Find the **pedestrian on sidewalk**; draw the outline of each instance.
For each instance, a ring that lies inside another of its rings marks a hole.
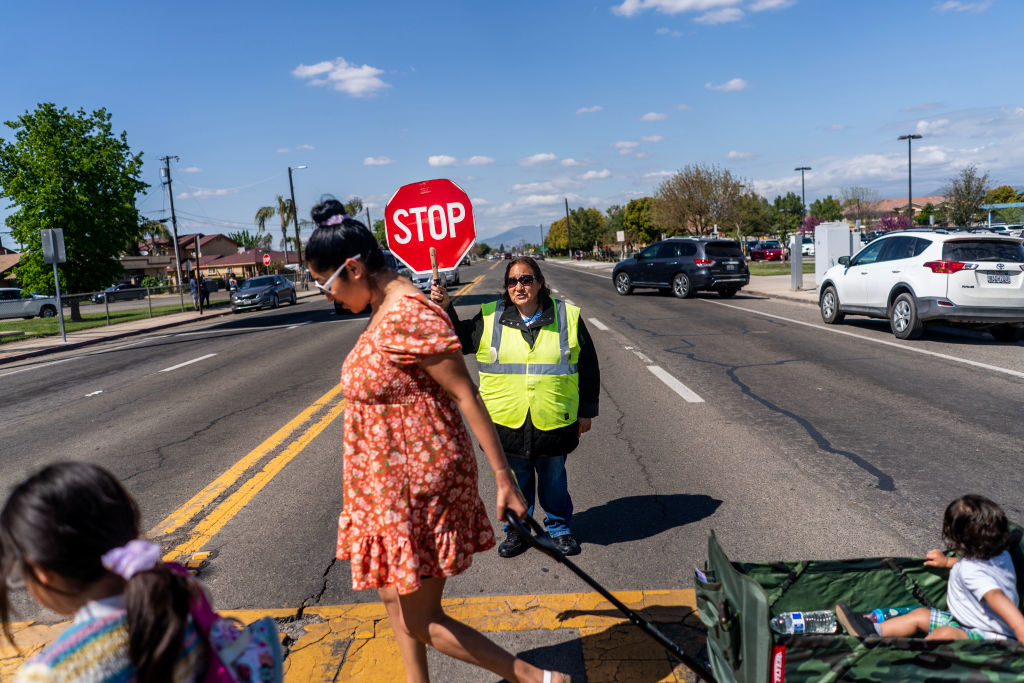
[[[202,301],[202,306],[205,308],[209,308],[210,304],[210,287],[205,278],[200,280],[199,286],[200,288],[200,293]]]
[[[446,581],[469,568],[474,553],[492,548],[496,540],[478,492],[475,452],[459,410],[479,443],[497,480],[497,512],[500,519],[510,510],[522,519],[527,508],[480,395],[470,378],[448,317],[410,282],[389,267],[372,233],[360,222],[347,216],[341,203],[331,197],[313,207],[311,215],[318,226],[307,244],[307,262],[316,287],[329,299],[353,311],[373,309],[367,326],[346,358],[340,376],[346,402],[344,433],[344,504],[339,523],[336,558],[350,561],[354,590],[376,588],[392,624],[409,682],[429,680],[425,645],[512,681],[531,683],[569,681],[567,676],[546,672],[512,655],[473,629],[445,614],[441,602]]]
[[[198,283],[195,276],[191,274],[189,281],[189,286],[193,303],[194,310],[198,310],[199,306],[199,294]]]
[[[82,462],[68,462],[49,465],[17,486],[7,499],[0,517],[0,617],[7,640],[14,643],[10,627],[10,592],[23,586],[39,605],[75,619],[48,647],[29,658],[14,677],[15,683],[46,681],[137,681],[141,683],[202,680],[209,651],[189,614],[189,598],[202,590],[196,580],[173,571],[161,562],[161,546],[141,540],[139,507],[113,475],[98,466]]]
[[[573,508],[565,463],[568,455],[577,448],[581,436],[591,428],[591,420],[598,415],[600,373],[596,351],[578,307],[552,297],[538,264],[531,256],[512,259],[506,267],[500,300],[484,304],[471,321],[460,321],[444,286],[435,282],[431,289],[431,300],[444,306],[456,329],[464,353],[475,353],[478,360],[480,391],[528,505],[528,514],[533,516],[535,492],[545,513],[544,526],[555,545],[566,555],[577,555],[581,548],[571,532]],[[516,557],[530,547],[512,527],[505,523],[506,538],[498,548],[500,557]]]

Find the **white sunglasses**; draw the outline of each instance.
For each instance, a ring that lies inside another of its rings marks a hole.
[[[322,285],[314,280],[314,284],[324,295],[333,300],[333,295],[330,290],[333,283],[344,269],[349,259],[346,259]],[[360,253],[348,258],[355,259],[359,259],[361,255]]]

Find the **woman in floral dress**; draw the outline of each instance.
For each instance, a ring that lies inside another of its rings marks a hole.
[[[509,509],[522,518],[527,510],[488,414],[464,363],[458,339],[445,313],[387,265],[376,240],[363,224],[346,216],[342,203],[330,198],[314,207],[311,214],[318,226],[307,244],[307,261],[316,285],[327,297],[353,311],[373,309],[368,324],[343,364],[341,380],[346,400],[344,434],[344,508],[340,516],[336,556],[350,561],[354,589],[376,588],[386,607],[410,683],[429,681],[425,646],[484,668],[513,682],[550,683],[569,681],[566,675],[545,671],[513,656],[473,629],[444,614],[441,599],[446,580],[470,567],[473,554],[494,547],[494,535],[478,492],[475,454],[459,410],[479,443],[497,480],[497,514],[502,520]]]

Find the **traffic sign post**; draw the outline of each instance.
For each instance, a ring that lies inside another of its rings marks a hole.
[[[264,266],[269,266],[271,262],[271,257],[269,253],[264,253],[263,258],[262,256]]]
[[[63,310],[63,304],[58,272],[58,264],[67,262],[63,234],[63,229],[42,229],[41,234],[41,243],[45,263],[53,265],[58,313],[62,340],[66,343],[66,331]]]
[[[438,271],[448,271],[456,269],[475,243],[476,233],[472,207],[468,195],[452,181],[445,179],[437,179],[405,185],[395,192],[385,207],[385,230],[389,249],[399,260],[416,273],[434,272],[436,279]],[[436,257],[436,267],[431,257]]]

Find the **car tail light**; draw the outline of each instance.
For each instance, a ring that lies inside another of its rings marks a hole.
[[[923,264],[926,267],[930,268],[933,273],[942,274],[952,274],[964,270],[974,270],[978,268],[978,264],[969,264],[961,262],[940,260],[941,261],[930,261]]]
[[[699,266],[710,266],[715,262],[711,259],[701,258],[694,259],[694,263]]]

